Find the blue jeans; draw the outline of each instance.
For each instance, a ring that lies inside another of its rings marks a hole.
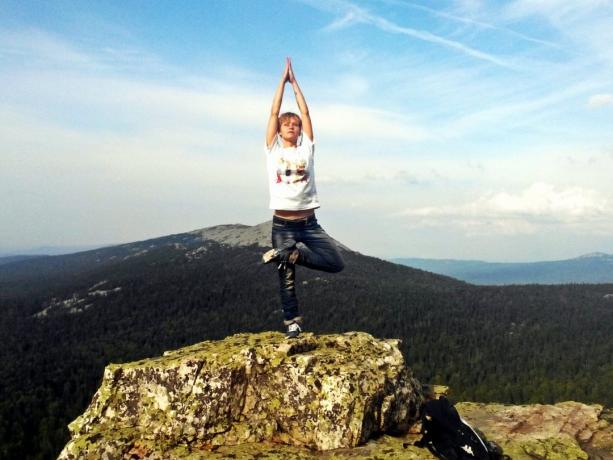
[[[292,239],[301,244],[297,246],[299,256],[296,264],[312,269],[333,273],[340,272],[344,267],[344,263],[335,243],[317,222],[317,218],[313,215],[305,219],[293,220],[284,219],[273,215],[272,234],[272,242],[273,248],[281,247],[287,240]],[[279,276],[281,301],[283,310],[284,320],[288,323],[300,316],[295,289],[295,265],[287,262],[279,264],[278,270]]]

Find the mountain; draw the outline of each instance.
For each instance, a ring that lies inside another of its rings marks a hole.
[[[485,285],[526,284],[598,283],[613,283],[613,255],[602,253],[592,253],[575,258],[565,260],[522,263],[496,263],[473,260],[407,258],[395,258],[390,260],[396,263],[452,277],[471,283]]]
[[[30,256],[53,255],[61,255],[79,252],[106,246],[110,245],[75,245],[73,246],[43,246],[24,248],[17,250],[0,250],[0,259],[11,256]]]
[[[55,458],[68,439],[67,423],[85,410],[98,386],[105,366],[113,362],[135,361],[204,340],[216,340],[240,332],[282,330],[276,269],[259,261],[269,242],[270,222],[254,226],[224,225],[62,256],[48,256],[0,265],[0,395],[0,458]],[[552,403],[569,399],[613,405],[610,383],[613,379],[613,285],[513,286],[474,286],[458,280],[363,255],[340,246],[347,268],[337,275],[297,268],[297,286],[307,330],[317,334],[363,331],[381,338],[401,338],[400,347],[416,377],[425,382],[440,382],[452,386],[458,399],[487,402],[527,403],[532,402]]]
[[[6,256],[0,257],[0,265],[6,264],[9,263],[16,262],[33,258],[39,257],[41,256],[35,255],[13,255],[11,256]]]

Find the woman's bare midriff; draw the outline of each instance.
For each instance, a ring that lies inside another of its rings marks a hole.
[[[291,220],[296,220],[303,219],[310,216],[314,215],[315,212],[314,209],[310,209],[306,210],[295,211],[281,210],[275,210],[273,214],[284,219]]]

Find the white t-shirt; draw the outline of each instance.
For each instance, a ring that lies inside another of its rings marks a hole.
[[[316,191],[314,169],[314,143],[303,133],[301,142],[295,147],[284,148],[278,136],[276,136],[274,141],[270,148],[265,146],[267,157],[267,166],[269,182],[270,198],[269,208],[275,210],[301,210],[314,209],[320,206]]]

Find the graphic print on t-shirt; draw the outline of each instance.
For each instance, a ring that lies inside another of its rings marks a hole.
[[[307,170],[307,163],[305,159],[298,159],[296,162],[280,156],[277,163],[277,183],[284,183],[289,184],[301,182],[308,182],[309,174]]]

